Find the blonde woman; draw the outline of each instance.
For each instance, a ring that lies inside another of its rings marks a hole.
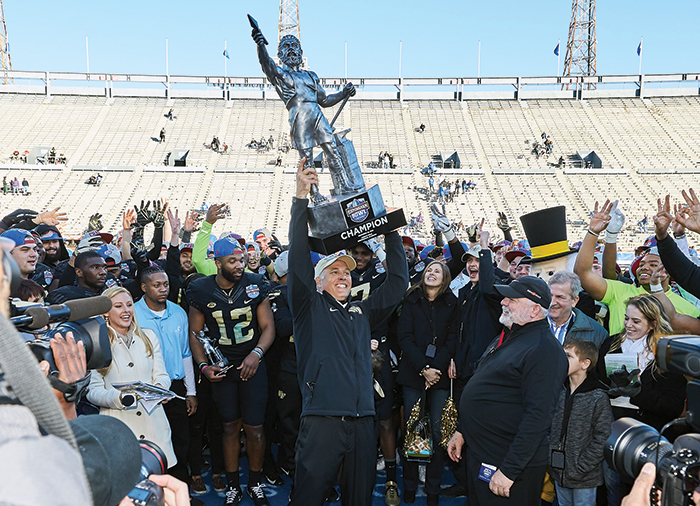
[[[132,396],[123,394],[111,386],[116,383],[140,381],[166,388],[170,388],[170,379],[165,366],[158,337],[149,329],[141,329],[137,322],[131,295],[124,287],[111,287],[101,294],[112,299],[112,309],[105,315],[111,343],[112,361],[110,367],[92,373],[87,399],[101,408],[101,414],[115,417],[126,423],[138,438],[152,441],[160,447],[167,457],[168,466],[172,467],[177,462],[171,442],[171,430],[162,405],[158,405],[150,414]]]
[[[667,313],[659,300],[651,294],[643,294],[630,298],[627,302],[623,332],[608,339],[601,346],[601,361],[604,372],[604,355],[614,353],[637,354],[640,372],[641,391],[629,399],[630,403],[637,408],[625,407],[616,407],[613,400],[613,412],[616,419],[623,417],[632,417],[659,430],[668,422],[680,416],[684,407],[686,395],[686,378],[679,374],[661,371],[657,368],[654,356],[659,338],[674,334]]]

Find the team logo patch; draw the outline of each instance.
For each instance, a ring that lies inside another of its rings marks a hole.
[[[420,272],[424,270],[425,269],[425,265],[423,261],[421,261],[415,265],[415,270],[416,272]]]
[[[49,285],[53,281],[54,277],[52,272],[48,270],[44,272],[44,279],[46,284]]]
[[[280,399],[284,399],[286,397],[286,393],[284,391],[280,390],[278,390],[278,396]]]
[[[122,270],[129,272],[129,264],[127,263],[122,263],[121,266]]]
[[[105,282],[105,286],[108,288],[112,288],[111,287],[117,286],[117,281],[114,279],[109,279]]]
[[[217,302],[211,302],[207,304],[207,308],[211,308],[209,309],[215,308],[217,304],[215,303]]]
[[[258,274],[265,274],[266,270],[266,267],[262,265],[258,267]]]
[[[358,306],[350,306],[348,310],[348,312],[362,314],[362,311],[360,307]]]
[[[386,272],[384,265],[382,263],[378,263],[375,269],[377,273],[381,274]]]
[[[260,295],[260,291],[258,285],[248,285],[246,288],[246,292],[248,297],[252,299],[256,298]]]

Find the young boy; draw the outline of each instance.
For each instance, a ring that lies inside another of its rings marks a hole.
[[[595,374],[587,374],[594,370],[598,356],[598,349],[593,342],[571,337],[563,343],[563,347],[569,361],[568,379],[556,405],[550,433],[550,472],[555,482],[559,506],[594,506],[596,501],[596,488],[604,483],[603,476],[604,445],[611,432],[613,417],[609,399],[596,380]]]

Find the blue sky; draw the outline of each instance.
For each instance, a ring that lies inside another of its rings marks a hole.
[[[348,42],[348,76],[393,77],[398,75],[399,41],[403,41],[403,77],[475,76],[477,72],[477,46],[481,39],[481,76],[525,76],[554,75],[558,64],[552,50],[561,38],[561,65],[563,69],[571,6],[570,0],[524,2],[515,0],[473,1],[356,0],[350,3],[333,0],[299,0],[302,45],[311,68],[324,77],[342,77],[344,70],[344,42]],[[228,75],[261,76],[245,13],[251,13],[257,20],[272,46],[276,46],[279,5],[278,0],[235,1],[127,0],[116,1],[89,0],[3,0],[14,70],[82,71],[86,70],[85,37],[89,37],[90,71],[97,72],[158,74],[165,72],[165,39],[169,38],[169,67],[171,75],[223,75],[223,41],[228,40]],[[636,51],[640,36],[644,36],[643,73],[700,72],[700,32],[697,28],[700,6],[697,0],[654,2],[650,0],[599,0],[597,8],[598,74],[636,74],[639,66]]]

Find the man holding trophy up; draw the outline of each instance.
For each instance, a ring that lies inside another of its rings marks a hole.
[[[351,271],[356,266],[352,257],[341,252],[325,257],[313,268],[308,240],[307,195],[318,182],[318,177],[313,167],[305,166],[302,158],[297,175],[296,196],[293,200],[289,237],[290,243],[288,283],[297,355],[299,381],[302,391],[302,416],[297,444],[295,485],[290,504],[296,506],[321,506],[340,474],[342,504],[357,506],[370,505],[376,470],[376,437],[374,423],[373,379],[370,352],[370,328],[385,319],[400,301],[408,284],[408,270],[401,238],[396,231],[385,234],[387,280],[364,301],[350,302]]]

